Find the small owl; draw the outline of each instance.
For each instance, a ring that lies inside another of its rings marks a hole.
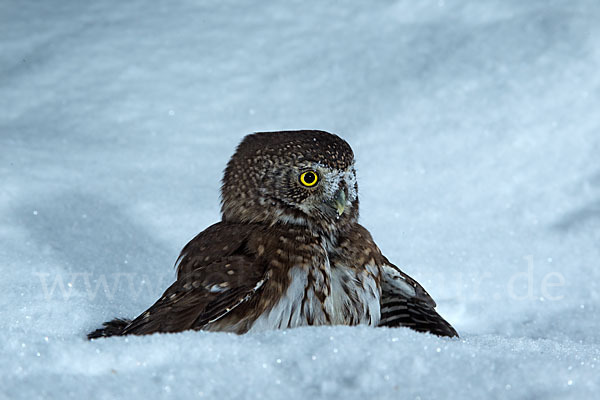
[[[117,335],[141,335],[159,332],[177,332],[191,329],[242,333],[314,325],[364,325],[393,327],[402,326],[442,336],[457,336],[455,329],[434,310],[436,303],[419,283],[404,273],[383,255],[366,229],[358,223],[359,203],[353,151],[347,142],[335,135],[322,131],[258,132],[245,137],[227,165],[222,184],[222,220],[200,233],[184,247],[176,263],[177,279],[149,309],[133,320],[115,319],[88,335],[89,339]]]

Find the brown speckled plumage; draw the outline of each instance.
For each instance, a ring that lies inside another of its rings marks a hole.
[[[403,326],[444,336],[456,336],[456,332],[435,310],[435,303],[421,286],[391,263],[383,256],[366,229],[358,224],[358,198],[352,149],[342,138],[322,131],[289,131],[250,134],[241,142],[226,168],[222,188],[222,220],[199,234],[183,248],[177,264],[177,279],[157,302],[133,321],[118,319],[105,323],[104,327],[89,334],[89,338],[117,335],[175,332],[191,329],[242,333],[307,325],[344,325]],[[306,170],[311,173],[308,184],[298,179]]]

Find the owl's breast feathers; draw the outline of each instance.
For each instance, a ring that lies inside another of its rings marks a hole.
[[[244,333],[250,330],[255,331],[286,328],[309,325],[325,325],[342,324],[346,325],[367,324],[377,325],[380,315],[380,268],[371,260],[371,264],[357,266],[347,258],[344,251],[336,251],[331,254],[326,250],[329,246],[321,235],[303,227],[284,224],[267,227],[263,225],[233,224],[224,222],[214,225],[191,242],[183,251],[178,270],[178,280],[197,270],[199,263],[210,261],[216,254],[209,254],[202,250],[204,244],[214,242],[213,249],[221,247],[217,243],[224,239],[231,243],[232,238],[224,238],[223,234],[229,236],[231,231],[237,231],[233,246],[226,249],[234,254],[242,254],[252,260],[253,270],[252,283],[260,283],[260,287],[251,296],[240,303],[221,318],[213,320],[198,329]]]

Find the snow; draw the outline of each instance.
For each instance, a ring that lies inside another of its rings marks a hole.
[[[168,1],[40,2],[0,1],[0,256],[3,274],[0,283],[0,398],[196,398],[582,398],[594,398],[600,389],[600,166],[597,159],[600,151],[600,3],[593,1],[444,0],[361,2],[302,2]],[[175,279],[172,267],[180,249],[195,234],[219,219],[218,189],[223,168],[242,136],[253,131],[318,128],[342,135],[356,151],[362,219],[387,257],[423,284],[462,336],[454,341],[401,329],[326,327],[237,335],[200,332],[87,341],[84,335],[109,318],[137,316]]]

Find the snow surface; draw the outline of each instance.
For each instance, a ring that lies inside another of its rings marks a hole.
[[[600,23],[599,1],[465,0],[351,2],[119,1],[4,1],[0,1],[0,255],[3,275],[0,284],[0,398],[167,398],[439,398],[597,398],[600,386]],[[174,279],[172,265],[184,243],[219,218],[218,192],[222,169],[242,136],[253,131],[313,128],[336,132],[351,142],[357,158],[363,221],[387,256],[425,286],[462,337],[451,341],[405,329],[307,328],[241,336],[200,332],[87,341],[84,334],[114,316],[133,317],[150,305]]]

